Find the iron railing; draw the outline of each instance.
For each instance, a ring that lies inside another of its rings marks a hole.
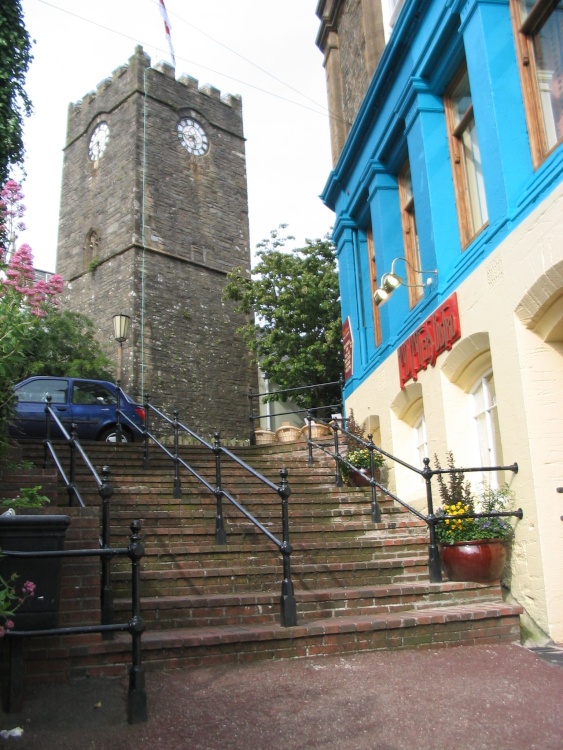
[[[99,539],[101,550],[110,549],[110,499],[113,494],[113,489],[110,483],[110,471],[108,466],[103,466],[100,475],[96,470],[76,435],[76,424],[71,424],[71,434],[68,433],[51,406],[51,396],[47,395],[45,409],[46,423],[46,438],[44,442],[44,469],[48,464],[48,458],[51,457],[68,493],[68,504],[72,507],[74,500],[81,507],[86,507],[85,502],[78,488],[76,481],[76,463],[77,455],[81,458],[96,484],[101,500],[101,531]],[[101,625],[111,625],[114,620],[113,593],[111,583],[111,555],[101,555],[101,582],[100,586],[101,616]],[[51,419],[61,432],[63,444],[69,448],[69,463],[68,476],[64,469],[62,459],[58,454],[51,438]],[[105,638],[112,638],[111,632],[107,631]]]
[[[431,479],[436,476],[457,473],[510,471],[516,474],[518,470],[518,463],[505,466],[458,468],[442,468],[430,469],[430,458],[423,459],[424,468],[420,469],[387,452],[373,443],[373,435],[368,435],[367,441],[350,432],[336,420],[331,421],[329,425],[333,430],[334,450],[330,450],[326,443],[317,443],[311,439],[311,430],[312,417],[309,413],[307,418],[309,425],[308,447],[309,465],[313,464],[313,450],[318,449],[335,459],[335,486],[342,486],[341,465],[345,465],[351,469],[356,468],[340,453],[341,435],[346,436],[348,441],[352,440],[370,452],[371,477],[364,477],[371,487],[371,516],[374,523],[381,522],[381,512],[377,495],[378,491],[403,506],[411,513],[427,524],[429,535],[429,552],[428,565],[430,582],[442,581],[441,559],[436,534],[437,525],[451,519],[476,518],[486,517],[491,518],[512,516],[522,520],[523,512],[521,508],[514,511],[497,511],[482,513],[470,513],[453,516],[449,515],[435,516]],[[374,457],[376,453],[421,476],[425,483],[427,507],[427,514],[418,510],[400,498],[375,479]]]
[[[343,412],[343,395],[344,379],[341,375],[339,380],[330,382],[307,386],[302,386],[284,389],[277,391],[270,391],[254,393],[252,388],[249,388],[248,396],[249,404],[250,438],[250,445],[256,445],[256,421],[259,425],[262,419],[268,419],[272,415],[263,415],[256,413],[254,404],[255,400],[264,399],[264,402],[275,400],[269,397],[300,392],[312,391],[322,387],[339,386],[340,390],[340,403],[310,408],[299,408],[275,413],[276,417],[300,414],[305,415],[310,414],[329,409],[333,411]]]
[[[23,657],[23,639],[27,637],[46,636],[61,636],[92,633],[113,634],[117,632],[129,632],[132,640],[127,705],[127,714],[129,723],[137,723],[147,720],[147,704],[144,675],[141,658],[141,637],[145,627],[140,605],[140,561],[144,554],[144,549],[141,538],[141,522],[135,519],[130,526],[131,533],[129,546],[121,548],[106,548],[98,550],[86,549],[73,550],[31,551],[13,551],[2,549],[2,556],[17,558],[58,558],[99,556],[102,560],[118,556],[128,556],[131,561],[131,618],[126,622],[107,624],[74,626],[32,630],[7,629],[4,635],[7,639],[10,648],[9,659],[9,674],[5,708],[8,712],[21,710],[24,674]]]
[[[280,484],[276,485],[245,462],[226,447],[221,445],[219,432],[215,434],[212,445],[178,420],[178,412],[174,411],[172,419],[151,403],[147,393],[144,401],[145,415],[143,461],[144,468],[148,469],[150,465],[150,446],[156,446],[174,465],[173,497],[182,498],[181,469],[185,470],[216,499],[215,538],[216,544],[227,544],[227,535],[223,512],[223,500],[227,500],[276,546],[282,555],[283,567],[283,576],[280,603],[280,622],[282,626],[292,626],[297,622],[295,597],[291,574],[291,559],[292,547],[290,543],[288,501],[291,491],[288,482],[288,472],[285,468],[280,471]],[[281,515],[282,537],[281,540],[269,530],[222,485],[222,461],[223,457],[231,460],[268,489],[278,494],[281,501]],[[215,460],[215,480],[213,484],[202,475],[181,456],[179,451],[180,433],[187,436],[193,441],[213,453]],[[171,449],[151,429],[152,421],[155,417],[161,420],[165,427],[173,430],[173,444]]]

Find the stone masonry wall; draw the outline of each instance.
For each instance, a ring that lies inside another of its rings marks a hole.
[[[63,173],[57,269],[69,283],[63,304],[92,318],[108,355],[116,352],[111,316],[124,312],[132,317],[130,336],[123,349],[123,387],[136,399],[149,392],[153,403],[168,412],[178,408],[181,418],[193,429],[209,435],[218,428],[226,438],[247,435],[247,387],[256,385],[256,373],[248,352],[236,330],[244,320],[220,301],[228,272],[235,266],[250,270],[246,172],[241,100],[209,87],[199,88],[196,80],[186,76],[176,81],[174,70],[166,64],[151,69],[149,57],[138,47],[132,59],[78,103],[70,106]],[[210,145],[208,153],[198,158],[182,147],[177,131],[178,120],[188,115],[198,120],[206,130]],[[110,134],[106,150],[96,163],[88,158],[88,144],[95,126],[103,121],[108,123]]]

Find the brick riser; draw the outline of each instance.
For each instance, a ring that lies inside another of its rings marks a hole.
[[[142,519],[146,551],[142,564],[143,615],[149,627],[143,637],[144,666],[151,669],[356,651],[383,648],[517,640],[519,608],[503,605],[498,585],[428,584],[426,527],[387,501],[382,501],[382,524],[371,524],[369,491],[334,488],[334,465],[325,457],[310,470],[303,446],[280,446],[236,451],[277,483],[281,464],[290,467],[290,534],[293,547],[292,568],[300,624],[291,628],[279,627],[279,603],[282,573],[281,554],[225,502],[228,545],[219,547],[214,541],[215,498],[209,494],[196,498],[192,480],[183,482],[183,499],[174,499],[170,463],[164,475],[158,471],[164,462],[152,460],[150,471],[143,471],[141,447],[92,445],[91,456],[95,466],[110,465],[115,491],[112,500],[112,543],[119,546],[127,544],[131,519]],[[106,642],[96,635],[65,637],[58,639],[30,639],[27,658],[29,678],[54,680],[90,674],[122,674],[130,661],[130,638],[124,634]],[[223,487],[238,486],[237,495],[274,534],[280,536],[280,502],[274,492],[265,496],[256,480],[241,481],[239,469],[228,467],[223,471]],[[112,573],[117,619],[129,618],[129,566],[124,560],[114,560]],[[206,457],[203,450],[185,451],[195,456],[194,466],[214,484],[213,457]],[[76,597],[65,617],[77,617],[77,584],[65,585],[65,594]],[[82,493],[95,506],[99,506],[99,496],[94,491]]]
[[[298,621],[302,623],[318,619],[377,615],[413,610],[419,611],[440,606],[455,606],[476,602],[498,602],[501,596],[499,587],[483,587],[478,584],[449,582],[441,585],[418,582],[393,586],[374,586],[339,588],[295,592],[297,603]],[[231,595],[166,597],[143,598],[142,603],[143,616],[149,629],[221,627],[227,625],[278,624],[280,619],[279,595],[269,593],[244,595],[240,593]],[[129,603],[119,600],[115,605],[121,620],[129,610]]]
[[[497,644],[515,642],[519,637],[519,615],[522,609],[496,602],[464,605],[375,615],[317,620],[288,628],[268,624],[207,628],[172,629],[147,631],[143,637],[143,665],[146,670],[193,668],[230,663],[244,663],[266,659],[299,658],[322,655],[346,654],[385,649]],[[27,653],[28,681],[58,681],[89,676],[109,676],[124,677],[131,663],[130,638],[121,634],[112,641],[102,641],[91,636],[63,639],[57,647],[58,659],[46,658],[45,649],[38,641],[31,643]]]

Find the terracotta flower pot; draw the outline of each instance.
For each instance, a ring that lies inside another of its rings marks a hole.
[[[468,581],[485,583],[499,579],[505,566],[507,554],[505,541],[496,539],[480,540],[441,545],[441,557],[443,570],[450,581]]]
[[[362,469],[354,470],[350,469],[348,481],[348,484],[353,487],[365,487],[370,486],[371,473],[369,469]],[[380,469],[375,469],[375,480],[379,483],[381,474]]]

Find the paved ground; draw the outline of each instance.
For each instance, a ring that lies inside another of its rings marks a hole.
[[[0,739],[0,749],[29,750],[266,750],[277,747],[287,750],[476,750],[563,750],[563,650],[550,649],[540,654],[512,645],[387,652],[208,668],[195,671],[175,671],[147,674],[149,722],[130,726],[125,717],[126,686],[122,681],[93,679],[62,685],[28,688],[23,713],[0,716],[1,729],[24,728],[21,738]]]

